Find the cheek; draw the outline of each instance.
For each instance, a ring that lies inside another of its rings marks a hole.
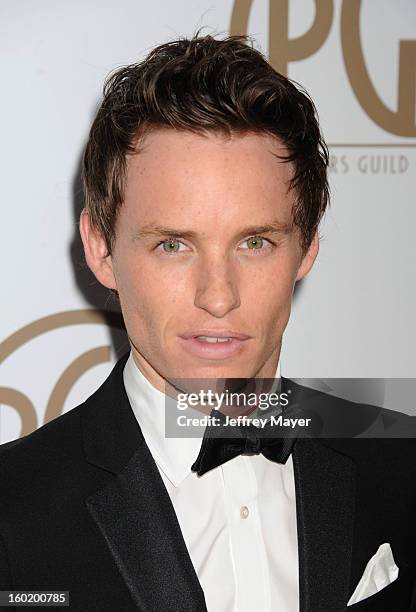
[[[291,292],[288,286],[280,285],[269,286],[251,305],[247,313],[250,320],[259,322],[258,327],[263,327],[265,335],[271,339],[274,333],[280,336],[288,321],[291,308]]]
[[[295,280],[296,270],[287,260],[280,262],[271,262],[271,266],[265,266],[255,274],[247,275],[244,281],[244,294],[242,301],[254,316],[257,314],[259,318],[258,320],[262,320],[262,315],[267,318],[278,319],[281,313],[286,313],[290,308]]]
[[[187,291],[186,274],[175,275],[175,269],[167,266],[155,265],[151,262],[146,261],[146,258],[133,257],[129,258],[120,254],[118,260],[124,263],[118,267],[117,263],[114,268],[121,305],[127,326],[134,327],[130,330],[136,337],[139,333],[153,336],[158,335],[157,330],[161,330],[174,315],[182,312]]]

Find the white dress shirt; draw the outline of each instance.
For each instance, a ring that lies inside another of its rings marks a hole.
[[[171,499],[189,554],[203,590],[209,612],[297,612],[299,608],[298,565],[295,490],[292,457],[283,465],[268,460],[262,455],[238,456],[200,476],[190,470],[200,451],[201,438],[165,438],[165,394],[155,388],[139,370],[130,354],[123,373],[125,388],[133,411]],[[279,364],[274,378],[280,378]]]

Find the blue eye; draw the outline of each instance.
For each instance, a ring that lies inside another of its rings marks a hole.
[[[179,251],[179,247],[182,243],[178,240],[174,238],[170,238],[166,240],[165,240],[157,245],[157,247],[162,246],[164,252],[167,253],[175,253]]]

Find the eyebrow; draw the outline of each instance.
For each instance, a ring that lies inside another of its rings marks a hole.
[[[155,224],[149,224],[133,232],[133,240],[155,236],[161,236],[179,238],[193,239],[197,238],[198,233],[192,230],[173,228]],[[276,220],[264,225],[247,226],[237,232],[237,238],[261,234],[289,234],[293,229],[293,224],[283,223]]]

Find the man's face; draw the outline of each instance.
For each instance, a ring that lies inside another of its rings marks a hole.
[[[279,357],[282,335],[288,321],[295,282],[309,271],[318,250],[317,237],[306,255],[302,256],[298,231],[292,225],[292,210],[295,194],[287,191],[293,164],[282,162],[273,155],[288,153],[271,136],[250,134],[235,136],[230,140],[213,133],[206,136],[160,128],[147,136],[141,152],[129,158],[125,198],[118,215],[113,255],[103,259],[104,241],[89,229],[88,214],[80,221],[88,263],[102,284],[117,289],[135,361],[147,378],[157,387],[163,390],[163,378],[204,378],[273,377]],[[213,344],[200,336],[225,336],[233,339]]]

